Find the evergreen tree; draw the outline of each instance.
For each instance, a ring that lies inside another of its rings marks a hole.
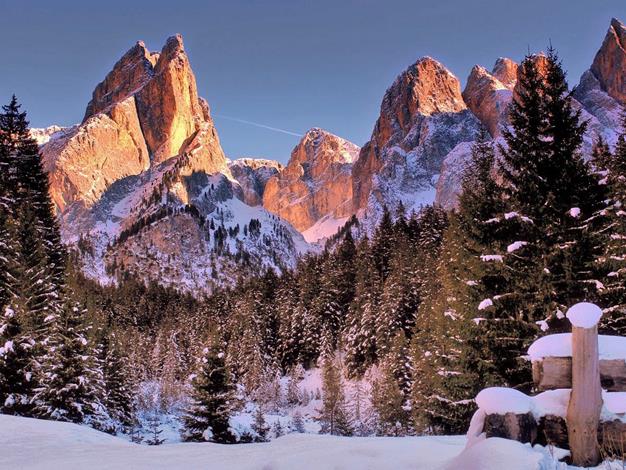
[[[580,111],[574,111],[564,72],[554,51],[550,50],[547,56],[527,57],[521,65],[518,92],[509,110],[511,128],[502,130],[507,146],[501,146],[504,211],[491,226],[500,235],[480,257],[497,273],[489,278],[494,284],[483,286],[485,295],[481,316],[486,319],[482,333],[494,362],[493,366],[503,385],[519,387],[528,390],[530,386],[530,371],[527,363],[521,359],[530,344],[549,323],[559,328],[560,313],[578,301],[595,296],[598,284],[592,275],[592,266],[599,253],[595,215],[601,204],[603,192],[596,178],[578,153],[586,123],[580,123]]]
[[[322,401],[322,407],[318,418],[321,424],[321,433],[327,433],[333,435],[341,435],[345,436],[352,435],[352,429],[345,401],[345,397],[341,373],[332,355],[326,355],[323,360],[322,371],[323,378]]]
[[[381,285],[379,273],[376,267],[375,259],[371,252],[368,239],[364,238],[359,245],[359,256],[356,262],[356,279],[355,296],[348,313],[344,334],[345,358],[348,371],[352,375],[361,375],[367,367],[376,361],[376,318],[378,314],[378,306],[380,299],[380,291]]]
[[[301,413],[297,410],[296,410],[293,415],[291,423],[291,429],[295,432],[299,433],[303,433],[305,432],[305,428],[303,418]]]
[[[101,401],[103,394],[102,372],[90,346],[83,321],[84,312],[80,307],[67,303],[60,314],[47,320],[53,325],[50,339],[46,346],[46,351],[41,368],[41,376],[34,398],[36,405],[36,414],[42,418],[90,424],[98,428],[104,428],[109,418]]]
[[[34,384],[34,373],[32,349],[34,341],[24,330],[19,319],[24,316],[17,305],[4,307],[4,311],[0,321],[0,413],[7,414],[29,416],[32,412],[32,399]]]
[[[155,411],[148,420],[148,429],[150,433],[150,437],[145,441],[147,445],[154,446],[163,444],[165,441],[165,439],[161,438],[162,430],[160,427],[161,421],[158,414]]]
[[[600,214],[606,221],[606,227],[603,232],[603,253],[599,260],[600,270],[604,275],[603,283],[605,288],[601,291],[600,300],[604,308],[604,314],[600,328],[610,334],[626,336],[626,287],[623,278],[626,274],[626,219],[625,215],[626,199],[626,113],[623,120],[623,132],[619,137],[613,155],[607,145],[600,139],[594,148],[593,157],[593,163],[599,171],[608,190],[608,196],[605,207],[601,210]]]
[[[133,386],[130,379],[126,362],[127,358],[122,355],[119,344],[118,345],[114,335],[103,339],[100,350],[103,374],[104,386],[105,391],[104,404],[112,419],[122,427],[125,431],[131,428],[135,421],[133,396],[134,396]]]
[[[182,438],[186,441],[210,441],[220,443],[233,443],[235,438],[229,428],[229,419],[234,406],[234,388],[230,381],[229,373],[226,369],[224,358],[224,353],[220,351],[216,344],[212,344],[204,350],[200,369],[192,382],[193,389],[191,395],[192,403],[183,417],[183,425]]]
[[[252,429],[256,435],[256,440],[259,442],[266,442],[270,428],[267,424],[265,418],[264,414],[261,407],[257,407],[254,416],[254,420],[252,424]]]
[[[18,206],[28,205],[34,214],[35,225],[34,229],[41,238],[46,257],[46,266],[49,271],[52,283],[58,296],[65,285],[65,275],[66,253],[60,239],[60,233],[49,194],[49,186],[48,175],[43,169],[37,143],[30,135],[29,126],[25,112],[21,112],[17,99],[13,96],[10,103],[2,107],[0,115],[0,146],[1,164],[8,167],[9,174],[7,183],[12,190],[13,199]]]
[[[371,400],[373,408],[377,416],[377,433],[380,435],[386,435],[401,436],[407,434],[409,422],[409,414],[405,406],[405,396],[396,378],[391,361],[384,361],[380,366],[381,377],[373,383]]]

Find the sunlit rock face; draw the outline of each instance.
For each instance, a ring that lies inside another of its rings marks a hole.
[[[422,204],[431,203],[435,197],[435,181],[445,157],[459,142],[474,141],[479,131],[480,122],[467,107],[462,97],[459,80],[437,61],[429,57],[424,57],[404,71],[387,91],[382,101],[380,114],[373,131],[371,140],[363,146],[353,169],[353,211],[368,221],[366,225],[375,225],[382,213],[383,205],[394,210],[401,202],[407,211],[418,210]]]
[[[307,230],[319,220],[328,216],[338,219],[352,215],[352,179],[351,172],[353,160],[359,155],[359,146],[319,128],[313,128],[306,133],[292,152],[287,166],[278,174],[267,181],[263,197],[263,204],[265,208],[290,222],[295,228],[301,231]]]
[[[114,182],[126,177],[136,175],[172,157],[185,153],[192,155],[186,166],[187,172],[202,171],[210,173],[227,170],[226,161],[210,116],[207,103],[197,96],[195,80],[181,38],[178,34],[168,39],[161,53],[150,53],[142,42],[138,42],[116,63],[111,71],[95,89],[82,123],[59,133],[41,149],[45,167],[50,172],[52,197],[59,211],[63,212],[69,204],[78,201],[89,208]]]
[[[626,27],[623,23],[616,19],[612,19],[611,23],[601,47],[597,53],[591,66],[590,70],[598,81],[602,90],[617,101],[622,105],[626,105]]]
[[[129,275],[190,291],[207,292],[217,286],[233,284],[240,277],[254,274],[246,265],[253,264],[259,269],[271,268],[278,271],[294,265],[298,256],[310,247],[293,227],[262,208],[248,206],[261,204],[262,191],[252,200],[249,191],[232,176],[206,102],[198,97],[195,80],[181,37],[177,35],[169,38],[160,53],[150,53],[140,41],[122,57],[94,91],[82,122],[72,128],[35,131],[36,138],[46,142],[41,149],[44,165],[50,175],[50,191],[60,217],[63,240],[79,250],[85,273],[103,283],[114,282]],[[262,186],[275,173],[265,174],[263,168],[254,168],[256,182]]]
[[[466,86],[463,92],[463,98],[468,107],[479,119],[493,137],[499,136],[501,128],[507,124],[508,107],[512,99],[512,93],[517,81],[517,64],[509,59],[499,58],[490,74],[483,66],[475,65],[468,78]]]

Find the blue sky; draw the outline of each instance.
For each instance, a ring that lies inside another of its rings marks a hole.
[[[361,145],[369,139],[385,90],[400,72],[424,54],[440,60],[464,83],[474,63],[490,68],[497,57],[506,56],[518,60],[528,51],[544,50],[550,39],[559,52],[573,84],[589,66],[613,16],[626,22],[626,0],[448,0],[426,1],[391,0],[381,1],[364,0],[166,1],[63,1],[0,0],[0,33],[2,37],[2,57],[0,61],[0,98],[4,103],[15,92],[28,111],[32,125],[39,127],[55,123],[67,125],[80,121],[95,85],[102,80],[118,58],[140,38],[153,50],[159,50],[169,35],[181,32],[198,83],[199,93],[209,101],[224,149],[229,157],[258,156],[286,161],[298,140],[297,135],[312,127],[322,127]],[[255,122],[290,133],[254,126],[237,120]]]

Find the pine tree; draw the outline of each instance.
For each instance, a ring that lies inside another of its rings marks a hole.
[[[127,360],[120,352],[120,347],[116,340],[115,335],[103,338],[100,349],[105,393],[104,404],[111,417],[122,429],[126,431],[131,428],[135,421],[134,411],[133,387],[130,379],[128,375]]]
[[[57,298],[65,285],[66,252],[61,242],[60,233],[49,194],[49,186],[48,175],[43,169],[37,143],[30,135],[29,126],[25,112],[20,112],[20,107],[14,95],[9,104],[2,107],[3,111],[0,115],[0,144],[3,166],[9,166],[9,184],[13,185],[12,195],[15,202],[18,206],[28,205],[34,213],[35,229],[42,242],[47,259],[46,266],[49,271]]]
[[[145,441],[147,445],[154,446],[163,444],[165,441],[165,439],[161,438],[162,430],[160,427],[161,421],[158,414],[155,411],[148,420],[148,429],[150,433],[150,437]]]
[[[384,361],[380,366],[381,377],[373,383],[371,400],[373,408],[377,416],[377,433],[380,435],[387,435],[400,436],[407,434],[409,422],[409,414],[405,406],[405,396],[394,374],[393,367],[390,362]]]
[[[254,420],[252,424],[252,429],[256,435],[256,442],[266,442],[270,428],[267,424],[265,418],[264,414],[261,407],[257,407],[254,416]]]
[[[480,257],[495,273],[489,278],[492,284],[483,286],[485,295],[481,317],[486,319],[482,332],[492,358],[495,372],[501,379],[500,384],[530,389],[530,371],[527,363],[521,359],[529,345],[548,324],[559,327],[559,315],[575,302],[595,296],[598,284],[592,275],[592,264],[598,256],[597,229],[594,217],[603,199],[603,192],[595,176],[578,153],[586,123],[580,124],[580,112],[574,110],[561,65],[553,50],[546,56],[528,57],[522,62],[518,91],[509,111],[511,128],[502,130],[507,146],[501,146],[502,162],[499,166],[503,181],[503,200],[506,204],[502,214],[496,218],[492,226],[499,236]]]
[[[626,113],[623,120],[623,131],[619,138],[613,154],[603,141],[599,140],[594,148],[592,161],[602,176],[608,190],[608,196],[605,207],[601,210],[600,215],[606,219],[606,227],[604,231],[604,248],[603,253],[599,260],[600,269],[604,274],[603,284],[605,288],[601,291],[600,300],[604,308],[604,312],[601,327],[606,333],[626,336],[626,288],[623,278],[626,273],[626,215],[625,209],[626,205]]]
[[[286,395],[287,404],[292,405],[299,405],[301,402],[301,395],[300,391],[299,386],[300,381],[304,378],[304,368],[299,364],[291,368],[288,379]]]
[[[15,308],[7,305],[0,320],[0,413],[27,416],[32,415],[32,399],[34,384],[34,373],[32,349],[34,340],[24,331],[19,319],[23,316],[16,304]]]
[[[322,368],[323,381],[322,398],[322,406],[318,419],[321,424],[321,433],[327,433],[333,435],[341,435],[345,436],[352,435],[352,429],[345,401],[345,397],[341,373],[332,354],[324,356]]]
[[[229,419],[234,406],[234,389],[225,365],[224,354],[213,341],[211,345],[204,350],[200,369],[192,382],[191,404],[183,417],[182,439],[186,441],[210,441],[220,443],[232,443],[236,440],[229,428]]]
[[[360,254],[356,262],[356,283],[354,300],[350,306],[343,336],[343,343],[345,347],[345,360],[349,375],[356,376],[363,374],[366,368],[376,361],[376,318],[379,312],[378,307],[380,300],[381,283],[374,257],[371,252],[368,239],[364,238],[359,245],[358,250]]]
[[[68,302],[59,315],[48,320],[53,325],[50,339],[46,346],[46,354],[43,360],[40,380],[34,398],[36,405],[36,414],[42,418],[90,424],[97,428],[105,428],[109,418],[101,401],[103,393],[102,373],[91,348],[86,333],[84,322],[84,312],[78,305],[72,305]]]
[[[303,433],[305,432],[305,428],[303,418],[301,413],[297,410],[296,410],[293,415],[291,423],[291,427],[292,431],[299,433]]]

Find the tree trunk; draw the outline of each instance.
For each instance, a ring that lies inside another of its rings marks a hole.
[[[591,328],[584,328],[572,326],[572,391],[567,413],[567,420],[570,448],[574,465],[585,467],[598,465],[600,459],[598,445],[598,430],[602,401],[600,379],[597,325]]]

